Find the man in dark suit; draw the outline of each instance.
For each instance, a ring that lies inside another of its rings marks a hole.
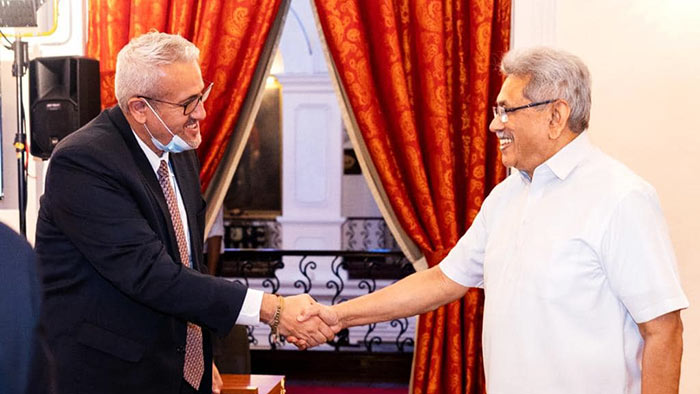
[[[198,62],[199,49],[180,36],[152,32],[133,39],[118,55],[114,88],[120,106],[106,110],[87,125],[63,140],[55,149],[48,170],[37,226],[36,248],[42,271],[46,305],[41,315],[57,365],[59,393],[211,393],[211,332],[224,336],[234,324],[267,323],[283,334],[298,334],[310,345],[332,339],[333,332],[319,320],[302,327],[295,319],[301,309],[314,301],[307,294],[283,299],[207,275],[201,260],[205,205],[200,194],[197,156],[193,150],[201,141],[199,123],[206,115],[203,105],[212,86],[203,82]]]

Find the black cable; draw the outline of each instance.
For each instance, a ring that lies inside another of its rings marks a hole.
[[[2,36],[10,45],[11,47],[13,44],[14,43],[10,41],[4,33],[0,30],[0,35],[2,35]],[[10,47],[9,49],[11,49]]]

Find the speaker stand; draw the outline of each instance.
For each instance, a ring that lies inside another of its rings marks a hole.
[[[22,78],[26,71],[28,64],[28,43],[21,41],[21,37],[18,33],[12,47],[14,53],[14,60],[12,69],[12,73],[16,80],[17,123],[17,131],[15,136],[14,145],[17,156],[17,168],[19,221],[20,232],[26,239],[26,216],[27,194],[27,180],[26,161],[27,157],[26,142],[26,132],[24,126]]]

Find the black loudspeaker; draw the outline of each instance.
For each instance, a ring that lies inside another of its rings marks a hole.
[[[99,114],[101,109],[100,90],[99,61],[83,57],[47,57],[33,59],[29,65],[29,80],[31,119],[31,136],[30,153],[34,156],[48,160],[55,145],[66,136],[75,131]]]

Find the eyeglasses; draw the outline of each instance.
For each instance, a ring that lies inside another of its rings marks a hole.
[[[508,113],[528,108],[534,107],[551,103],[558,99],[551,99],[543,101],[532,103],[526,105],[510,108],[499,105],[492,107],[493,113],[495,118],[499,119],[503,123],[508,122]]]
[[[183,115],[187,116],[196,110],[200,103],[204,103],[207,99],[211,91],[213,86],[213,82],[211,82],[201,93],[197,95],[192,97],[181,103],[175,103],[163,100],[152,98],[145,96],[137,96],[137,97],[146,99],[175,106],[183,107]]]

